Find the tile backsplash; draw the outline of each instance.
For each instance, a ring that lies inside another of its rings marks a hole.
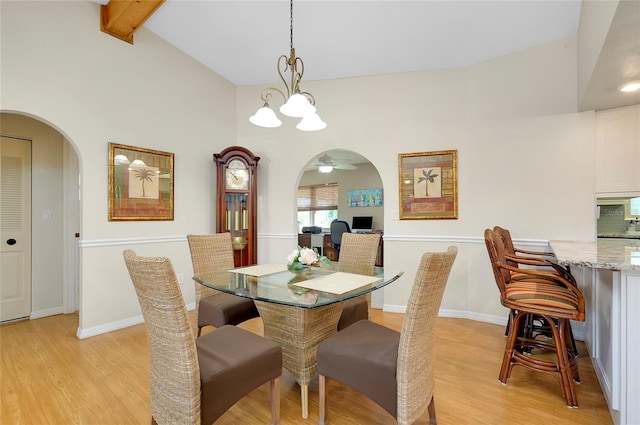
[[[624,205],[600,205],[600,215],[597,221],[597,234],[624,233],[629,229],[629,221],[624,220]]]

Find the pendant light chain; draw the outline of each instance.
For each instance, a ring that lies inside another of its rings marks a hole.
[[[314,131],[324,129],[327,125],[316,112],[314,95],[306,91],[301,91],[299,85],[304,73],[304,61],[296,56],[293,41],[293,0],[290,0],[290,56],[282,55],[277,60],[277,72],[284,85],[285,91],[275,87],[267,87],[262,90],[261,97],[264,104],[249,120],[253,124],[263,127],[279,127],[282,123],[277,117],[269,104],[272,98],[272,93],[279,93],[285,102],[279,109],[282,114],[295,118],[303,118],[295,128],[304,131]],[[289,83],[283,74],[288,71],[291,73]]]
[[[293,42],[293,0],[291,0],[290,3],[290,51],[292,52],[294,51]]]

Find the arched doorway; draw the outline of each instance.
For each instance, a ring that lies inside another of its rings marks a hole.
[[[31,217],[31,307],[28,317],[33,319],[63,313],[72,313],[79,310],[79,281],[78,238],[80,233],[79,166],[79,157],[74,147],[58,129],[38,118],[17,113],[0,112],[2,124],[1,134],[23,138],[31,142],[31,182],[32,188]]]
[[[336,218],[352,223],[354,217],[373,217],[373,231],[384,231],[384,210],[382,203],[383,183],[377,168],[364,156],[354,151],[338,149],[333,149],[316,155],[304,166],[298,184],[296,227],[299,233],[305,226],[316,226],[322,228],[321,233],[329,232],[329,222]],[[377,192],[381,193],[379,202],[354,202],[354,197],[361,193]],[[373,307],[382,308],[383,302],[383,291],[374,291],[372,302]],[[337,197],[337,202],[332,205],[330,197],[334,194],[329,189],[333,189]]]

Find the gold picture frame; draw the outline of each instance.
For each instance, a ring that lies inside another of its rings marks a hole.
[[[440,151],[400,154],[398,155],[399,177],[399,220],[436,219],[458,219],[457,172],[457,150],[444,150]]]
[[[174,153],[165,152],[109,142],[109,197],[108,221],[139,221],[174,220]]]

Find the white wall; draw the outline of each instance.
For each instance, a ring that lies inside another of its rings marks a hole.
[[[214,190],[212,154],[234,144],[245,146],[261,157],[258,173],[259,262],[282,261],[296,242],[296,192],[303,166],[321,152],[335,148],[348,149],[364,154],[379,172],[384,192],[385,266],[405,270],[405,276],[385,289],[385,308],[401,310],[406,302],[420,255],[426,250],[442,250],[452,243],[461,248],[445,296],[442,313],[501,322],[507,311],[501,307],[482,238],[484,229],[498,224],[511,230],[516,241],[543,247],[548,239],[589,239],[595,236],[594,197],[594,147],[593,112],[576,114],[576,40],[572,37],[469,68],[302,83],[316,97],[318,110],[329,126],[323,132],[300,133],[289,118],[278,130],[253,127],[246,120],[260,105],[260,87],[235,87],[142,28],[136,33],[134,46],[99,32],[98,6],[90,2],[63,2],[2,2],[1,110],[29,113],[49,123],[78,149],[82,182],[81,298],[80,335],[85,336],[140,321],[138,304],[121,258],[122,249],[131,248],[144,255],[170,256],[177,271],[189,276],[191,272],[185,233],[214,231]],[[107,222],[107,145],[108,141],[175,152],[175,220],[171,222]],[[458,149],[459,220],[391,220],[398,203],[398,153]],[[193,302],[193,284],[183,286],[187,303]]]
[[[589,83],[591,80],[601,52],[609,32],[617,9],[619,5],[619,0],[614,1],[582,1],[580,19],[578,30],[578,38],[580,42],[578,45],[578,87],[577,96],[578,102],[583,103],[589,88]]]
[[[294,120],[285,117],[283,127],[267,130],[253,126],[246,120],[260,105],[259,94],[262,87],[239,87],[238,92],[238,141],[266,160],[258,176],[262,202],[259,212],[260,244],[260,261],[281,261],[295,239],[295,185],[304,165],[320,152],[332,149],[349,149],[365,155],[381,175],[385,199],[384,212],[385,266],[405,270],[405,276],[385,289],[385,309],[402,310],[406,304],[419,259],[424,250],[445,250],[452,243],[460,248],[442,306],[442,313],[499,322],[504,320],[507,311],[501,307],[483,240],[483,229],[497,225],[511,229],[515,239],[532,247],[544,248],[548,239],[591,239],[595,236],[594,199],[594,112],[576,113],[576,45],[573,37],[468,68],[302,83],[302,89],[314,94],[318,111],[329,126],[321,132],[307,133],[296,131]],[[398,210],[398,153],[458,149],[459,218],[455,220],[392,220],[393,212]]]
[[[169,256],[177,271],[185,275],[184,295],[187,303],[193,303],[194,293],[191,264],[185,234],[215,232],[214,210],[215,192],[213,153],[235,144],[235,86],[144,29],[137,31],[133,46],[99,31],[99,5],[84,1],[1,2],[1,111],[30,114],[58,130],[75,148],[79,155],[81,180],[80,316],[79,335],[86,336],[140,320],[140,310],[122,258],[122,251],[130,247],[143,254]],[[111,222],[107,220],[108,196],[108,145],[109,141],[175,153],[175,220],[168,222]]]

